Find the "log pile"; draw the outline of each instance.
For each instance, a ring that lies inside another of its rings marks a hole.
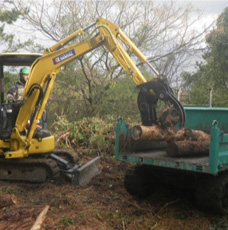
[[[132,138],[135,140],[148,140],[156,142],[166,141],[167,143],[166,151],[169,156],[190,156],[196,155],[209,154],[210,140],[210,135],[200,130],[194,130],[189,128],[185,128],[177,130],[171,129],[163,129],[157,125],[151,126],[146,126],[138,125],[133,127],[132,132]]]
[[[185,139],[183,140],[178,140],[180,141],[175,140],[168,143],[167,146],[166,151],[169,156],[196,156],[207,155],[209,154],[210,142],[210,135],[200,130],[193,130],[189,128],[185,128],[187,129],[184,129],[184,133]]]
[[[167,142],[166,152],[168,156],[195,156],[205,154],[209,154],[210,142],[210,135],[200,130],[195,130],[188,128],[176,129],[176,126],[178,117],[175,113],[174,108],[164,110],[160,117],[160,125],[147,126],[139,125],[133,127],[132,132],[132,138],[136,141],[142,140],[146,140],[154,142]]]
[[[210,135],[200,130],[194,130],[189,128],[185,128],[177,130],[176,131],[172,129],[165,129],[165,130],[161,128],[157,125],[151,126],[146,126],[138,125],[133,127],[132,132],[132,138],[135,140],[149,140],[157,142],[164,141],[170,142],[173,141],[181,141],[185,140],[196,141],[200,142],[201,141],[209,141],[210,139]]]

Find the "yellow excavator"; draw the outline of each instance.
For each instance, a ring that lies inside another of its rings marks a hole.
[[[69,177],[74,185],[82,184],[89,180],[96,174],[99,163],[99,156],[81,167],[73,161],[74,157],[71,153],[62,153],[68,156],[68,160],[55,152],[55,143],[54,136],[50,135],[35,135],[37,123],[42,117],[47,102],[58,73],[62,71],[62,67],[76,59],[80,58],[87,53],[101,46],[105,46],[136,84],[139,89],[138,102],[138,107],[140,112],[143,125],[149,126],[158,123],[157,119],[156,108],[158,100],[162,100],[177,110],[179,117],[179,123],[180,127],[184,126],[185,120],[185,115],[183,107],[175,97],[165,78],[149,63],[147,59],[118,26],[107,20],[102,18],[97,18],[95,22],[84,29],[80,29],[51,47],[45,50],[44,55],[27,55],[28,65],[31,64],[29,78],[25,86],[24,93],[20,102],[6,103],[4,99],[4,77],[1,77],[1,86],[2,90],[1,95],[0,130],[0,179],[5,180],[43,182],[47,180],[54,179],[58,176],[59,172],[63,173],[68,179]],[[154,77],[147,81],[130,57],[129,52],[133,53],[142,63],[147,63],[153,72]],[[1,74],[3,74],[3,64],[9,65],[13,63],[12,56],[5,54],[0,56]],[[75,43],[71,42],[76,38],[81,37],[91,31],[95,34],[93,37],[82,42]],[[20,63],[20,55],[15,56],[15,65]],[[31,121],[28,127],[28,121]]]

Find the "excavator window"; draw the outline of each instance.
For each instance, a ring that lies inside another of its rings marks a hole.
[[[4,72],[4,67],[9,66],[17,66],[21,67],[26,66],[31,66],[34,61],[42,55],[37,53],[2,53],[4,54],[0,54],[0,84],[1,100],[1,104],[4,103],[5,99],[4,100],[5,86],[4,77],[5,79]]]

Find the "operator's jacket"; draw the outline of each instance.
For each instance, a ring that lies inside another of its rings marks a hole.
[[[18,101],[22,99],[22,97],[24,90],[25,85],[21,80],[19,81],[13,85],[12,85],[10,89],[7,93],[7,100],[10,102]]]
[[[22,96],[24,91],[25,85],[25,83],[23,83],[23,80],[19,80],[18,82],[11,86],[10,90],[7,93],[7,99],[9,103],[16,102],[20,102],[22,100]],[[44,111],[42,118],[43,119],[38,120],[37,127],[45,127],[43,126],[47,124],[43,123],[46,122],[46,111]],[[28,127],[30,124],[30,119],[28,122]]]

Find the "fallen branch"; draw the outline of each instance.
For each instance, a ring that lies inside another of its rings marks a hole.
[[[58,136],[57,143],[62,139],[64,139],[65,141],[66,137],[67,137],[71,134],[70,133],[69,131],[65,133],[59,137]]]
[[[41,226],[45,218],[47,213],[50,206],[48,205],[46,205],[46,206],[39,215],[35,222],[34,223],[31,229],[32,230],[37,230],[41,229]]]

